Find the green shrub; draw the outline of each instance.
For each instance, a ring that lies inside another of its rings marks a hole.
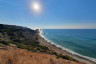
[[[25,45],[37,46],[39,45],[39,42],[32,40],[26,39],[22,41],[19,41],[19,43],[23,43]]]
[[[0,41],[0,43],[5,45],[9,45],[10,42]]]
[[[37,46],[43,50],[49,50],[48,47],[40,45]]]
[[[60,54],[56,56],[58,57],[56,58],[60,58],[72,61],[74,61],[78,62],[78,61],[71,57],[67,55],[64,55]]]
[[[57,57],[58,54],[56,52],[53,52],[49,54],[56,55]]]

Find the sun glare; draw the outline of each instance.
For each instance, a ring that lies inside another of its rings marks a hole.
[[[32,10],[37,13],[40,13],[41,11],[41,6],[40,2],[32,2],[31,5]]]

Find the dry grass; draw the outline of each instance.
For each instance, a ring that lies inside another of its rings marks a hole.
[[[3,48],[2,46],[0,49],[0,64],[84,64],[82,63],[77,63],[72,61],[61,59],[57,59],[54,55],[50,55],[41,53],[32,52],[25,50],[21,49],[8,46]]]

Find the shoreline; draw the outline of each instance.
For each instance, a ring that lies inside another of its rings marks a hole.
[[[38,36],[40,44],[47,47],[51,50],[53,50],[53,51],[58,53],[59,54],[67,55],[70,56],[75,59],[81,62],[83,62],[87,64],[96,64],[96,62],[93,60],[87,58],[79,55],[79,54],[74,53],[74,51],[72,54],[71,49],[69,52],[66,47],[66,50],[64,47],[58,46],[47,39],[43,36],[41,31],[39,29],[38,34]]]

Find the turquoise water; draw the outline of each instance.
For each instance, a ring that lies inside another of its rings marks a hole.
[[[80,54],[86,56],[93,58],[95,58],[96,60],[96,29],[43,29],[43,36],[44,36],[49,40],[55,43],[56,44],[60,45],[75,52]]]

